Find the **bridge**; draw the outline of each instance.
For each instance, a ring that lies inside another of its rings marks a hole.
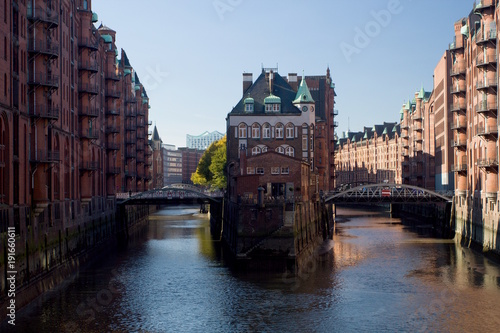
[[[453,193],[442,194],[416,186],[400,184],[384,184],[370,184],[362,185],[342,191],[330,193],[325,199],[326,203],[342,204],[343,203],[438,203],[443,202],[448,203],[452,201]]]
[[[191,185],[175,184],[159,189],[157,189],[144,192],[130,193],[121,193],[117,194],[118,203],[122,205],[165,205],[192,204],[221,203],[224,193],[221,191],[207,191]]]

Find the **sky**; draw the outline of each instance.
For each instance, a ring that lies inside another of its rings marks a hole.
[[[93,0],[91,9],[98,14],[99,21],[116,31],[117,46],[124,49],[147,91],[151,106],[149,119],[156,125],[163,142],[181,147],[186,146],[186,134],[199,135],[206,131],[225,132],[227,115],[242,97],[242,73],[252,73],[255,81],[263,67],[278,67],[278,72],[284,77],[289,73],[312,75],[325,75],[328,66],[336,87],[337,130],[339,136],[344,130],[361,131],[364,126],[399,121],[400,108],[423,84],[425,91],[432,91],[433,71],[454,36],[454,22],[469,14],[473,6],[473,0],[362,0],[355,1],[337,0],[197,0]]]

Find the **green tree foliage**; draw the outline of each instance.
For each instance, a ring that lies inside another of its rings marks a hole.
[[[226,188],[226,177],[224,171],[227,159],[226,152],[226,139],[225,135],[222,139],[216,142],[212,143],[204,153],[199,162],[196,172],[192,174],[191,179],[194,184],[215,188],[222,189]]]

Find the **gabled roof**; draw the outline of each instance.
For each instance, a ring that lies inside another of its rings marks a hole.
[[[122,66],[125,67],[132,67],[128,58],[125,51],[122,49],[121,48],[121,52],[122,56],[121,58]]]
[[[315,102],[312,97],[304,77],[303,77],[294,100],[293,102],[294,104],[305,103],[313,103]]]
[[[156,125],[155,126],[153,131],[152,140],[157,141],[161,141],[161,139],[158,132]]]
[[[230,113],[231,114],[245,114],[244,100],[250,97],[254,99],[254,109],[253,114],[265,114],[265,106],[264,102],[265,98],[270,96],[271,94],[280,98],[281,100],[281,107],[279,113],[284,114],[301,114],[301,111],[296,106],[292,104],[296,94],[286,80],[277,73],[273,73],[272,92],[270,89],[268,79],[265,77],[270,74],[263,71],[252,85],[246,90],[244,95]]]

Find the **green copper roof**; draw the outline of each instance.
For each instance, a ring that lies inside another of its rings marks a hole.
[[[418,94],[418,98],[419,98],[423,99],[425,96],[425,92],[423,86],[423,84]]]
[[[409,109],[411,108],[410,101],[408,101],[405,106],[406,111],[407,110],[411,110]]]
[[[304,78],[305,77],[303,77],[297,92],[295,100],[293,102],[294,104],[303,103],[314,103],[314,101],[309,90],[306,82]]]
[[[271,93],[269,96],[264,99],[264,103],[267,104],[280,104],[281,102],[281,98],[277,96],[276,96]]]
[[[462,26],[461,30],[461,34],[467,37],[468,39],[469,35],[469,29],[467,23],[466,25]]]
[[[124,69],[124,72],[125,76],[131,74],[131,70],[129,69]]]
[[[383,134],[387,134],[388,130],[387,132],[387,127],[385,127],[383,132],[381,133]]]
[[[392,130],[393,133],[397,132],[397,126],[394,126]]]
[[[365,132],[363,138],[363,139],[367,139],[368,138],[368,134],[369,133]]]
[[[98,17],[97,13],[93,12],[92,15],[92,22],[94,23],[98,21]]]
[[[108,34],[103,34],[105,35],[101,35],[101,38],[103,38],[106,44],[107,43],[112,43],[112,36]]]
[[[138,85],[136,84],[134,88],[136,92],[137,91],[140,90],[140,85]]]
[[[254,103],[254,99],[250,97],[246,97],[248,98],[245,98],[244,103],[247,104],[252,104]]]
[[[356,136],[354,135],[352,139],[352,142],[356,142]]]

